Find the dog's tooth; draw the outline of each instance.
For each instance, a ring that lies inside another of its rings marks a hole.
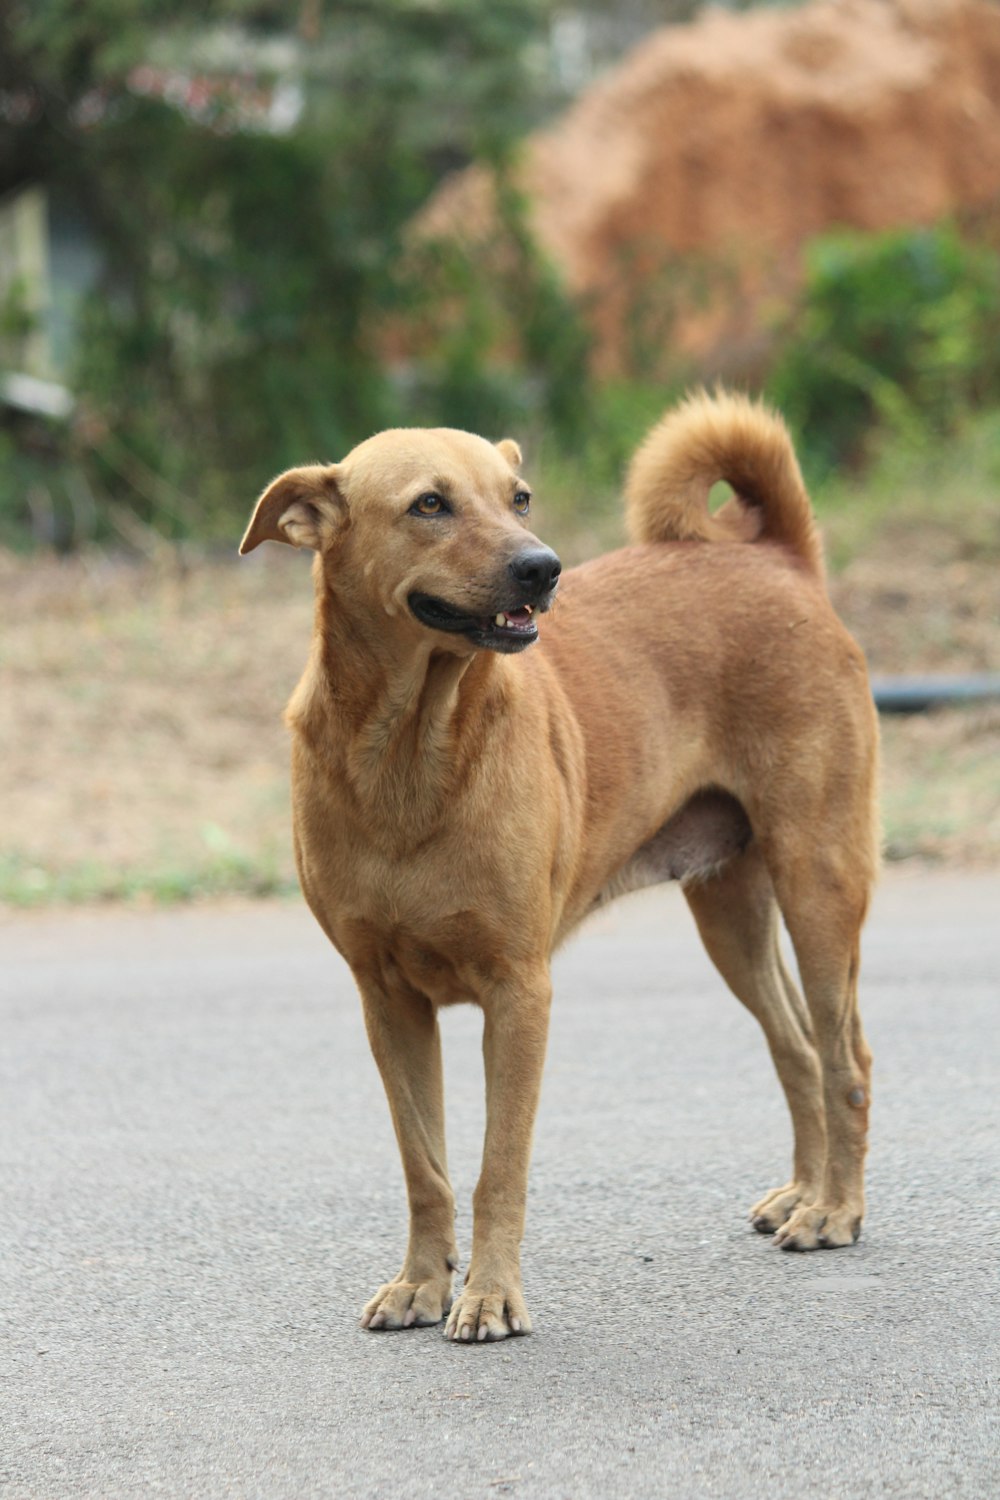
[[[498,613],[495,618],[495,625],[502,627],[505,625],[505,615],[502,613]]]

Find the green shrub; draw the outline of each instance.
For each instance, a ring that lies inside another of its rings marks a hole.
[[[844,231],[818,239],[809,251],[807,280],[801,305],[777,337],[779,352],[768,382],[767,394],[784,413],[800,437],[811,468],[820,474],[864,458],[865,439],[874,429],[888,430],[914,441],[954,432],[964,413],[1000,400],[1000,264],[993,248],[963,239],[952,226],[869,235]]]

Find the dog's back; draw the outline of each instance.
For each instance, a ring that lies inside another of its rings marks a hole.
[[[661,841],[660,867],[683,875],[714,860],[715,838],[705,838],[705,860],[680,862],[662,833],[681,810],[709,787],[734,799],[742,811],[722,843],[745,816],[763,841],[804,797],[796,822],[833,843],[845,837],[860,882],[870,883],[878,863],[878,833],[874,798],[878,736],[863,654],[836,615],[827,594],[821,540],[787,429],[779,416],[739,395],[694,396],[653,428],[631,463],[626,486],[626,514],[633,545],[574,568],[562,578],[558,605],[542,625],[543,651],[522,665],[526,675],[555,676],[580,729],[588,790],[589,824],[581,879],[567,910],[567,927],[585,909],[604,868],[631,870],[638,849],[645,881],[652,867],[637,827]],[[732,486],[733,496],[713,514],[708,505],[712,487],[721,480]],[[606,890],[628,889],[627,883],[615,876]]]

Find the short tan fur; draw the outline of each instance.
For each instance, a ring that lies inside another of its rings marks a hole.
[[[828,603],[819,537],[789,438],[778,416],[739,396],[696,396],[655,427],[635,456],[625,490],[632,545],[556,577],[557,561],[528,530],[528,493],[518,448],[449,429],[387,431],[363,443],[338,464],[290,470],[261,496],[240,550],[270,539],[315,548],[315,627],[309,663],[289,706],[295,848],[303,892],[320,925],[353,969],[401,1151],[410,1209],[409,1240],[400,1273],[376,1291],[361,1315],[367,1329],[398,1329],[445,1318],[449,1338],[481,1342],[531,1330],[519,1266],[529,1157],[549,1022],[551,953],[588,914],[623,891],[676,877],[720,975],[761,1024],[790,1110],[795,1135],[791,1179],[753,1205],[751,1221],[787,1249],[850,1245],[861,1230],[871,1062],[857,1007],[859,937],[877,867],[877,725],[862,654]],[[482,1008],[488,1120],[465,1286],[453,1298],[454,1200],[447,1169],[438,1009],[462,1001]],[[778,950],[782,918],[794,947],[804,1001]],[[708,491],[726,479],[735,496],[712,516]]]

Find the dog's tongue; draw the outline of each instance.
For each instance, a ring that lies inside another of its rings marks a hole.
[[[532,610],[526,606],[522,606],[517,609],[504,612],[505,619],[511,624],[518,625],[528,624],[531,620],[532,616]]]

